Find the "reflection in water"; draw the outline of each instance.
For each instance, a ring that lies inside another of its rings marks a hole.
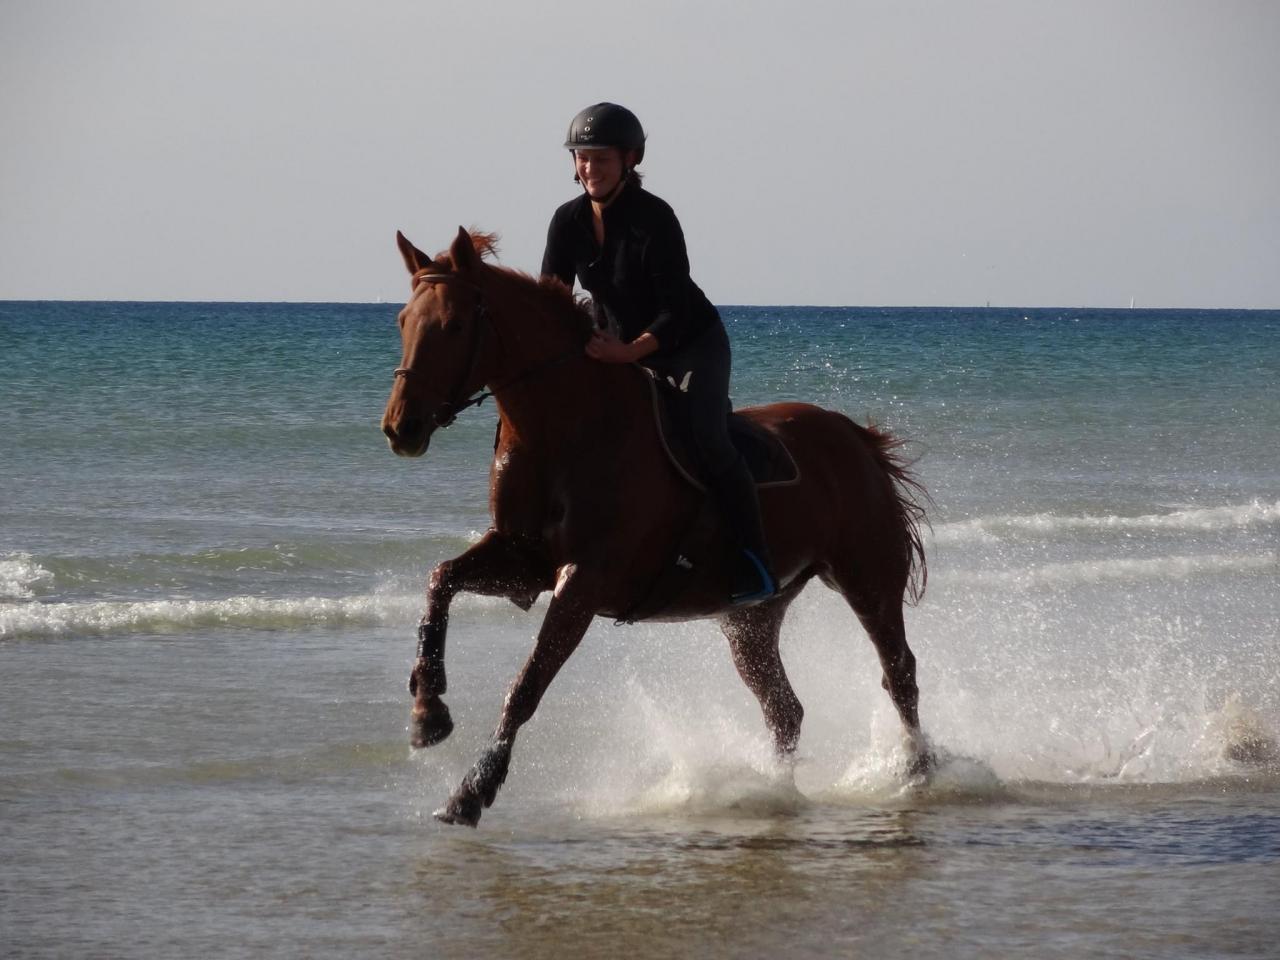
[[[913,829],[917,815],[907,810],[845,810],[834,819],[826,809],[819,814],[759,820],[703,818],[695,822],[673,819],[570,827],[567,836],[555,832],[567,824],[555,824],[545,837],[489,839],[481,836],[435,836],[416,868],[415,884],[423,899],[423,910],[441,920],[442,907],[455,922],[433,922],[433,945],[444,954],[476,947],[474,918],[488,917],[482,940],[500,955],[561,956],[567,946],[646,950],[697,946],[702,955],[778,954],[822,928],[849,938],[859,916],[893,910],[910,882],[926,871],[931,860],[924,839]],[[832,917],[846,919],[833,928]]]
[[[1029,785],[1023,798],[956,804],[924,796],[921,803],[892,808],[821,803],[784,816],[677,816],[566,820],[549,814],[538,833],[435,831],[425,840],[414,867],[413,893],[422,911],[410,926],[411,936],[429,940],[441,956],[486,950],[492,956],[612,956],[629,950],[656,956],[810,957],[876,953],[883,956],[952,957],[958,945],[989,955],[1044,955],[1058,949],[1082,955],[1119,943],[1171,956],[1188,956],[1186,945],[1204,942],[1202,923],[1226,897],[1248,920],[1224,933],[1246,953],[1280,934],[1269,906],[1280,892],[1280,816],[1266,809],[1276,793],[1271,789],[1214,802],[1193,794],[1094,792],[1074,798]],[[1135,915],[1124,906],[1139,890],[1144,902],[1182,905]],[[1186,901],[1194,889],[1208,900]]]

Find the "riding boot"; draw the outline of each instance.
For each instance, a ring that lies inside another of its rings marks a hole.
[[[739,456],[730,466],[712,479],[711,488],[720,508],[728,530],[738,549],[733,567],[731,583],[731,601],[736,604],[747,604],[766,599],[777,592],[777,582],[774,576],[771,558],[764,535],[755,483],[743,459]]]

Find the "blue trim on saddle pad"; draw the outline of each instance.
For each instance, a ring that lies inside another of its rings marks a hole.
[[[754,603],[770,598],[777,593],[777,585],[774,579],[758,556],[750,549],[742,548],[741,553],[750,561],[759,577],[761,586],[753,592],[736,594],[731,596],[731,602],[736,605],[742,605]]]

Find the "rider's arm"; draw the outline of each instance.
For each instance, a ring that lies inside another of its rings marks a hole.
[[[656,310],[654,317],[645,332],[662,343],[668,352],[678,348],[691,326],[689,293],[691,284],[689,263],[684,236],[678,221],[673,212],[667,217],[661,217],[655,227],[655,236],[650,240],[646,266],[655,300]]]

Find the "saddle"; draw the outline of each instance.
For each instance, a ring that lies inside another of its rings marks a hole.
[[[646,378],[649,384],[655,421],[664,451],[677,472],[692,486],[703,493],[707,492],[705,474],[693,439],[688,417],[683,415],[684,394],[677,385],[649,373]],[[727,420],[730,440],[744,460],[758,488],[796,484],[800,478],[799,468],[787,447],[776,434],[742,415],[732,412]]]
[[[619,624],[630,624],[656,616],[682,595],[704,568],[716,562],[725,545],[719,509],[708,493],[705,476],[689,425],[689,418],[683,415],[684,394],[677,385],[647,374],[654,418],[664,452],[679,475],[705,496],[691,521],[672,546],[670,560],[639,601],[618,620]],[[789,450],[777,435],[744,416],[729,414],[729,438],[743,458],[759,489],[796,484],[800,479],[800,470]]]

